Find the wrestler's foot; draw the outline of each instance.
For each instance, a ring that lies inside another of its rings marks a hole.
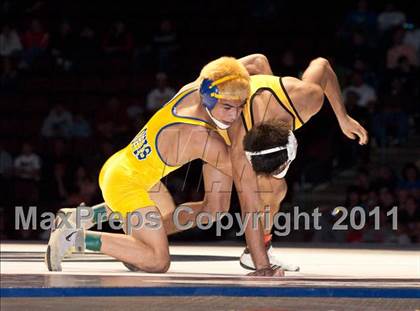
[[[290,264],[280,261],[273,253],[273,249],[271,243],[269,243],[266,245],[268,260],[269,258],[270,265],[279,267],[283,270],[286,271],[290,271],[294,272],[299,271],[300,267],[295,265]],[[250,270],[255,270],[255,267],[250,253],[247,247],[245,249],[240,258],[240,265],[244,268]]]
[[[88,229],[94,226],[94,224],[91,217],[88,218],[89,212],[86,205],[82,202],[78,207],[74,208],[63,208],[58,211],[55,221],[53,231],[57,228],[61,228],[82,229]],[[79,238],[83,235],[78,235],[74,246],[67,250],[64,257],[68,257],[74,252],[84,252],[84,240]],[[77,226],[77,222],[78,212],[79,214],[79,227]],[[63,222],[65,218],[66,222]]]
[[[58,228],[52,232],[49,240],[45,256],[45,263],[49,271],[62,271],[61,263],[66,254],[71,254],[72,250],[76,247],[76,241],[84,241],[84,229],[64,228]]]

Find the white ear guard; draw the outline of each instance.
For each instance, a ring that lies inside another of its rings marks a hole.
[[[278,178],[283,178],[286,174],[291,162],[296,158],[297,148],[297,141],[295,136],[292,131],[289,131],[287,146],[283,146],[275,147],[259,151],[255,151],[253,152],[249,151],[245,151],[245,154],[249,162],[252,164],[251,160],[252,156],[255,156],[269,154],[277,152],[283,150],[287,149],[288,159],[286,163],[288,163],[285,169],[277,175],[273,175],[273,177]]]

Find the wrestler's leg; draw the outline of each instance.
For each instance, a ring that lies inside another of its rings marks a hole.
[[[47,266],[50,271],[61,271],[61,262],[67,252],[71,249],[77,246],[77,241],[81,240],[83,245],[83,249],[102,252],[129,264],[131,270],[140,269],[147,272],[166,272],[169,267],[169,255],[167,235],[162,223],[162,217],[157,207],[151,206],[140,208],[130,213],[125,214],[121,219],[124,223],[126,234],[108,233],[92,231],[86,231],[82,229],[60,228],[52,232],[48,245],[45,260]]]
[[[165,272],[169,269],[170,261],[168,242],[167,235],[162,223],[161,213],[157,207],[147,207],[137,209],[132,215],[130,219],[123,219],[126,226],[131,221],[132,224],[137,224],[140,217],[143,221],[143,225],[138,228],[133,226],[131,231],[127,235],[123,234],[90,232],[86,232],[86,248],[100,251],[106,254],[122,261],[130,264],[145,272],[155,272],[153,273]],[[147,222],[147,213],[153,213],[153,224]],[[98,249],[93,248],[90,244],[99,243]]]

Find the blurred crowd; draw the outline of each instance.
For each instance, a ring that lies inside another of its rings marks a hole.
[[[4,216],[16,205],[40,207],[39,213],[85,202],[91,204],[102,201],[96,178],[100,167],[111,154],[127,144],[152,114],[173,96],[180,86],[196,78],[200,67],[211,59],[224,55],[241,56],[257,52],[266,54],[276,75],[299,77],[312,58],[322,56],[327,57],[339,77],[347,110],[368,129],[371,135],[370,145],[365,149],[344,138],[330,109],[326,108],[298,133],[301,151],[288,179],[291,186],[288,199],[293,200],[293,191],[305,182],[316,184],[330,179],[332,170],[368,166],[372,150],[407,146],[408,137],[420,134],[420,81],[419,76],[420,54],[420,22],[411,7],[414,1],[400,7],[397,1],[375,2],[361,0],[336,4],[337,15],[330,16],[311,14],[295,25],[292,16],[302,13],[298,5],[291,3],[264,1],[235,1],[222,12],[212,3],[204,13],[197,2],[186,2],[187,9],[157,1],[149,11],[130,11],[130,7],[79,1],[6,1],[1,1],[0,66],[0,112],[1,116],[0,159],[1,206]],[[360,172],[357,184],[349,188],[347,204],[358,204],[369,210],[376,204],[386,207],[395,204],[399,206],[399,230],[388,236],[377,236],[367,230],[349,233],[342,241],[361,241],[410,243],[419,240],[419,176],[416,164],[410,163],[399,177],[391,172],[399,168],[383,167],[377,171],[377,177],[365,169]],[[177,185],[184,185],[185,171],[181,171],[173,179],[169,188],[176,192],[175,201],[199,200],[201,195],[195,179],[180,192]],[[38,233],[4,231],[8,238],[34,238]],[[200,163],[192,163],[192,175],[199,176]],[[6,228],[9,224],[3,220],[0,227]]]
[[[344,217],[341,212],[334,213],[331,207],[321,207],[321,224],[324,230],[316,231],[312,237],[312,241],[316,242],[357,243],[395,243],[401,245],[420,244],[420,208],[419,204],[420,190],[420,175],[419,170],[415,163],[406,163],[399,175],[389,166],[382,165],[372,172],[365,169],[359,170],[354,184],[348,187],[346,199],[340,206],[345,207],[348,213]],[[335,230],[339,224],[347,226],[350,230]],[[353,208],[361,208],[360,212],[353,211],[353,216],[351,213]],[[366,223],[360,230],[357,226],[362,222]]]

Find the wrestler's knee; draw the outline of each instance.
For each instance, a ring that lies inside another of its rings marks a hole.
[[[168,252],[166,251],[162,251],[154,248],[153,253],[153,258],[150,262],[144,263],[144,261],[142,262],[134,262],[133,265],[139,270],[152,273],[164,273],[168,271],[170,266],[170,257]],[[143,255],[139,252],[138,257],[139,259]]]

